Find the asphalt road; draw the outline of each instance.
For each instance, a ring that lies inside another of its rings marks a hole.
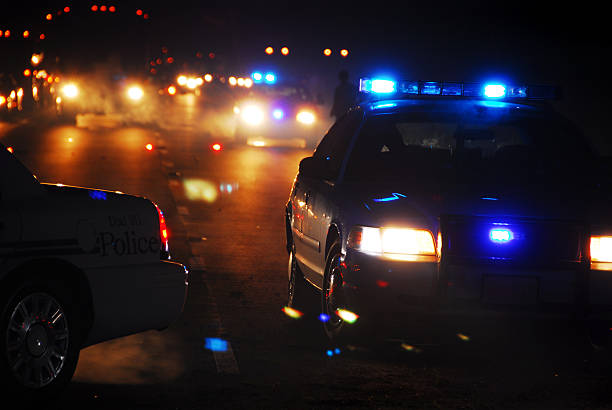
[[[300,158],[309,155],[310,149],[253,147],[233,144],[223,126],[208,127],[201,124],[208,113],[199,106],[185,104],[166,108],[162,119],[156,123],[132,125],[101,118],[81,118],[81,126],[33,119],[16,127],[0,127],[0,142],[13,147],[16,154],[41,181],[121,191],[150,198],[165,211],[171,234],[170,242],[173,258],[188,265],[192,274],[187,304],[180,319],[164,331],[149,331],[83,349],[73,382],[55,404],[56,408],[121,409],[286,408],[348,408],[509,409],[612,408],[611,358],[609,352],[591,347],[580,328],[569,323],[502,322],[497,320],[448,323],[444,326],[424,325],[432,331],[410,337],[411,318],[390,312],[386,318],[395,325],[375,339],[357,339],[341,346],[328,343],[314,314],[294,320],[283,313],[287,283],[287,257],[284,246],[283,210]],[[207,348],[206,338],[217,338],[227,343],[225,352],[214,352]],[[209,145],[219,140],[224,143],[224,150],[215,153]],[[144,148],[149,142],[155,147],[150,152]],[[312,304],[318,304],[317,295],[312,294]]]

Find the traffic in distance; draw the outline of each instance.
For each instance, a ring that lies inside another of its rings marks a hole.
[[[329,339],[336,340],[362,328],[378,331],[386,318],[401,317],[402,330],[411,331],[422,318],[470,316],[474,317],[522,315],[529,318],[574,318],[586,324],[595,343],[606,345],[612,312],[612,225],[610,183],[606,178],[609,165],[595,158],[585,138],[572,123],[552,109],[547,100],[556,98],[556,89],[548,87],[413,81],[398,81],[387,78],[365,78],[360,81],[361,102],[339,119],[321,140],[312,156],[301,160],[285,210],[288,262],[288,308],[317,312]],[[312,288],[321,296],[318,302],[309,297]],[[396,316],[400,312],[411,312],[406,316]]]
[[[0,143],[0,313],[0,368],[2,390],[25,400],[54,397],[69,383],[76,368],[80,349],[112,339],[152,329],[164,330],[180,316],[187,296],[188,270],[183,264],[170,260],[169,234],[163,212],[151,200],[122,193],[39,182],[8,148]]]

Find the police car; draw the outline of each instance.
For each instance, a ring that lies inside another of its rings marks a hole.
[[[566,317],[588,319],[590,323],[604,326],[612,307],[612,206],[609,174],[604,174],[580,132],[545,100],[556,96],[555,88],[484,84],[408,81],[370,78],[360,80],[360,91],[366,99],[339,119],[322,139],[311,157],[302,159],[286,207],[286,233],[288,254],[288,307],[306,307],[304,297],[307,286],[321,291],[321,318],[326,334],[332,338],[342,335],[346,329],[402,311],[412,312],[412,316],[525,314],[531,317]]]
[[[316,100],[311,94],[308,88],[302,84],[287,82],[278,83],[275,73],[266,73],[254,72],[251,76],[253,83],[247,94],[237,99],[233,108],[235,119],[235,141],[258,147],[281,145],[290,145],[298,147],[304,147],[313,142],[326,125],[321,114],[321,101]]]
[[[99,342],[151,329],[164,329],[176,319],[182,311],[188,286],[188,271],[182,264],[170,260],[167,228],[162,211],[149,200],[116,192],[40,183],[4,146],[0,145],[0,370],[3,388],[25,397],[45,397],[58,391],[69,382],[76,367],[80,349]]]

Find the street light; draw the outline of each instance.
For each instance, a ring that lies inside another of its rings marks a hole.
[[[270,46],[268,46],[265,50],[266,54],[270,55],[274,53],[274,49]]]
[[[281,54],[286,55],[290,54],[289,53],[289,49],[287,47],[283,47],[281,50]]]
[[[43,59],[43,53],[39,54],[33,54],[31,58],[31,62],[33,66],[37,66]]]
[[[326,56],[330,56],[332,54],[332,50],[328,48],[327,48],[323,50],[323,54]]]
[[[349,53],[348,50],[344,49],[343,48],[340,52],[341,56],[343,57],[347,57]]]

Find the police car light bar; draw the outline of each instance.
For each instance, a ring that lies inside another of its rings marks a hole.
[[[473,83],[428,81],[396,81],[388,79],[368,78],[360,78],[359,91],[365,94],[382,96],[423,95],[431,95],[475,97],[494,99],[559,99],[559,89],[552,86],[520,86],[491,83]]]

